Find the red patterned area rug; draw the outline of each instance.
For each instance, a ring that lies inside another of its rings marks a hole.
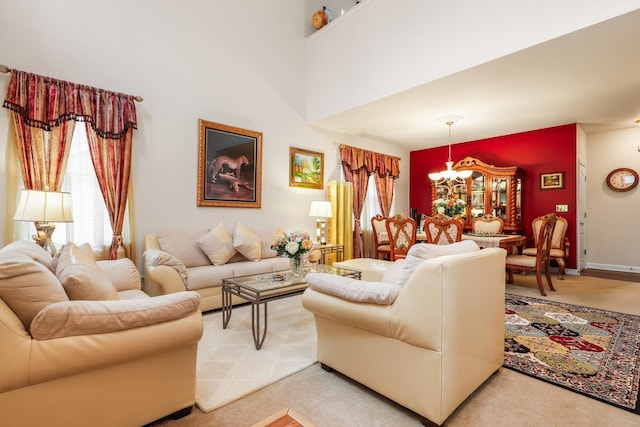
[[[640,373],[640,316],[607,311],[533,298],[507,294],[505,302],[505,367],[632,412],[640,414],[639,395]]]

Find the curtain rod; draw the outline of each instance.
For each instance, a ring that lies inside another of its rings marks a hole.
[[[9,73],[13,70],[8,67],[4,65],[0,64],[0,73]],[[139,96],[134,96],[135,101],[139,102],[143,102],[143,97]]]

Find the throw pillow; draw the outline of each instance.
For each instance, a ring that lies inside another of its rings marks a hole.
[[[233,239],[222,222],[219,222],[216,226],[203,236],[196,240],[196,242],[200,248],[206,255],[212,264],[217,266],[222,265],[229,261],[236,252],[236,250],[233,246]]]
[[[56,274],[66,293],[70,300],[118,300],[117,291],[105,274],[85,251],[72,243],[68,243],[62,250],[57,265]]]
[[[32,334],[35,339],[44,340],[72,336],[107,333],[141,327],[165,322],[185,317],[197,311],[199,307],[200,297],[197,292],[185,291],[149,298],[132,299],[119,301],[70,301],[52,304],[47,306],[36,315],[32,323]]]
[[[339,297],[350,301],[388,305],[393,303],[402,288],[398,285],[381,282],[369,282],[347,277],[326,273],[308,273],[305,277],[309,287],[317,291]]]
[[[211,263],[208,257],[201,249],[196,241],[204,234],[201,230],[196,232],[161,232],[157,233],[157,239],[161,249],[177,257],[187,268],[191,267],[211,265]]]
[[[68,301],[68,297],[60,283],[48,268],[25,255],[7,252],[0,254],[0,297],[18,317],[27,331],[29,331],[32,320],[40,310],[50,304],[63,301]]]
[[[233,244],[234,248],[249,260],[254,261],[259,261],[261,258],[261,242],[260,237],[242,224],[238,222],[235,228],[233,238]]]

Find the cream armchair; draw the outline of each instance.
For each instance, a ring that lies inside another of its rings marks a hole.
[[[197,344],[203,332],[202,316],[198,309],[200,297],[193,291],[151,298],[140,290],[140,277],[134,264],[128,259],[112,261],[93,261],[75,247],[67,257],[64,247],[55,267],[48,253],[33,242],[21,241],[0,250],[0,384],[0,426],[140,426],[169,415],[178,417],[189,413],[195,401],[195,377]]]
[[[310,286],[303,295],[303,306],[314,314],[318,338],[318,361],[327,369],[334,369],[417,413],[433,424],[441,425],[462,402],[503,364],[504,340],[504,315],[505,251],[497,248],[479,250],[473,242],[461,242],[437,247],[454,254],[454,247],[475,245],[476,251],[421,260],[411,258],[415,248],[432,248],[437,245],[416,244],[406,259],[398,261],[385,273],[384,282],[366,282],[335,276],[307,275]]]

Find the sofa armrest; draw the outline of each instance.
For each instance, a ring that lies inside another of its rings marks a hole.
[[[143,253],[144,263],[144,288],[146,293],[150,295],[161,295],[183,291],[187,290],[188,272],[185,266],[179,259],[165,251],[158,249],[148,249]]]
[[[110,301],[67,301],[50,304],[40,311],[34,318],[31,328],[31,335],[38,340],[44,340],[81,335],[101,334],[142,327],[178,319],[189,315],[197,311],[200,303],[200,297],[198,293],[191,291],[186,291],[157,297]]]
[[[132,360],[157,356],[164,353],[177,351],[184,348],[192,348],[194,353],[203,331],[202,313],[198,310],[190,315],[173,320],[146,326],[106,333],[65,337],[47,340],[32,340],[31,352],[25,367],[26,371],[23,376],[29,382],[23,385],[30,385],[120,364],[125,364]]]

